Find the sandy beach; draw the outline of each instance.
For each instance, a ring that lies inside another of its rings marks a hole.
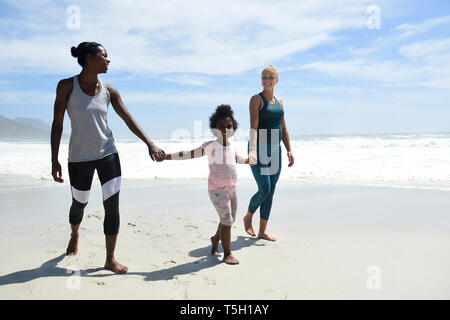
[[[71,198],[68,180],[62,186],[50,181],[3,175],[0,179],[0,253],[0,299],[263,299],[450,299],[450,214],[450,192],[438,190],[311,184],[283,181],[278,184],[268,230],[280,240],[274,243],[248,236],[244,231],[242,219],[251,196],[257,188],[253,180],[240,179],[238,186],[238,218],[232,229],[232,250],[241,263],[235,267],[222,263],[222,248],[217,256],[210,255],[210,239],[217,227],[218,217],[208,197],[206,179],[166,180],[123,180],[120,199],[121,225],[116,252],[118,261],[128,266],[129,272],[124,275],[116,275],[104,269],[105,249],[103,230],[103,210],[99,183],[95,179],[80,231],[79,255],[65,256],[70,230],[68,215]],[[259,218],[258,213],[253,222],[257,229]]]

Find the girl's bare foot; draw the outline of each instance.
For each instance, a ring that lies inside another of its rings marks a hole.
[[[214,255],[218,252],[218,246],[220,239],[218,241],[215,236],[213,236],[209,239],[211,239],[212,246],[211,250],[211,254]]]
[[[228,254],[230,255],[225,256],[223,260],[226,264],[234,265],[239,264],[239,261],[235,258],[234,257],[232,254]]]
[[[129,268],[119,263],[113,258],[107,258],[104,268],[112,271],[117,274],[122,274],[127,272]]]
[[[270,241],[276,241],[277,239],[275,237],[271,236],[265,232],[264,233],[260,233],[258,234],[258,238],[263,239]]]
[[[70,256],[73,255],[77,255],[78,253],[78,234],[73,234],[72,232],[68,245],[66,252],[66,254]]]
[[[252,225],[252,221],[250,217],[246,216],[245,215],[243,219],[245,231],[250,235],[253,236],[257,235],[254,232]]]

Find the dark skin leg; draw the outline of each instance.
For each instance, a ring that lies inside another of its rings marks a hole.
[[[221,226],[219,222],[218,228],[215,235],[210,238],[211,240],[212,245],[211,254],[214,255],[218,252],[218,245],[221,239]]]
[[[115,247],[117,239],[117,235],[105,235],[106,243],[106,247],[107,255],[105,264],[105,268],[119,274],[125,273],[129,270],[126,266],[122,265],[115,260],[114,255]],[[76,225],[71,225],[72,231],[68,246],[66,251],[67,255],[76,255],[78,252],[78,243],[79,235],[78,231],[80,226],[80,224]]]
[[[122,274],[127,272],[129,268],[125,266],[116,261],[114,257],[114,253],[117,239],[117,235],[105,235],[106,244],[107,258],[106,256],[105,268],[112,271],[117,274]]]
[[[239,262],[231,253],[231,226],[225,226],[219,223],[217,231],[215,235],[211,237],[211,241],[212,245],[211,254],[215,255],[217,252],[219,242],[222,241],[222,246],[224,250],[224,262],[228,264],[239,264]]]
[[[222,246],[224,250],[224,262],[232,265],[239,264],[239,261],[235,258],[234,257],[231,252],[231,226],[220,225],[221,231],[221,238]]]
[[[67,255],[76,255],[78,252],[78,241],[79,235],[78,231],[80,226],[80,224],[76,225],[72,225],[71,223],[71,229],[72,231],[68,246],[66,252]]]

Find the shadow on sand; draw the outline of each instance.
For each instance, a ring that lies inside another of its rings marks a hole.
[[[143,277],[147,281],[155,281],[168,280],[172,279],[176,276],[194,273],[209,268],[216,266],[222,262],[217,255],[211,255],[211,245],[196,249],[189,252],[189,256],[199,258],[198,260],[165,269],[148,272],[129,272],[124,275],[138,275]],[[5,285],[23,283],[40,278],[51,277],[70,277],[75,271],[68,269],[59,267],[56,265],[66,257],[66,254],[64,253],[44,263],[39,267],[32,269],[20,271],[0,276],[0,286]],[[232,252],[254,245],[259,246],[264,246],[264,244],[257,243],[258,238],[238,236],[236,240],[231,243]],[[95,268],[93,269],[79,270],[79,276],[84,277],[100,278],[104,277],[117,276],[113,273],[109,274],[94,274],[105,269],[103,268]]]

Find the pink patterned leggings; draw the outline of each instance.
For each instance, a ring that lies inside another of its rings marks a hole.
[[[209,190],[209,195],[211,200],[219,215],[221,224],[227,226],[232,226],[235,220],[236,216],[237,207],[236,186],[225,186],[225,187],[213,190]]]

